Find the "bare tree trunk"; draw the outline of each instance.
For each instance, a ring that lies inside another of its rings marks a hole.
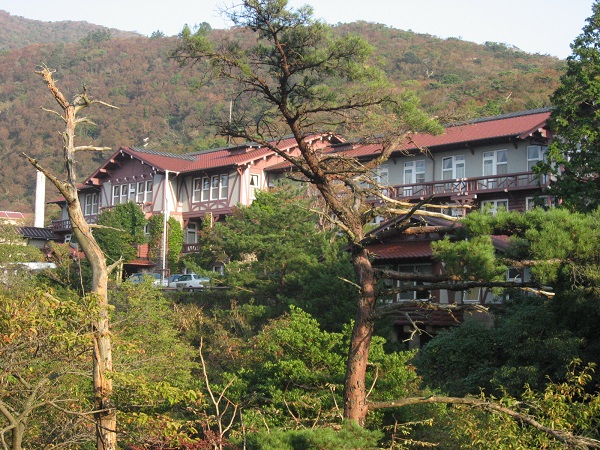
[[[92,277],[91,294],[94,298],[98,306],[97,317],[92,319],[93,335],[93,380],[97,446],[97,450],[111,450],[116,449],[116,412],[111,403],[112,381],[108,375],[112,370],[112,352],[109,325],[108,309],[108,270],[104,255],[93,236],[90,228],[83,215],[77,196],[76,200],[69,204],[69,215],[74,233],[92,267]]]
[[[77,111],[96,103],[111,107],[103,102],[89,99],[85,90],[70,103],[57,88],[52,77],[53,72],[44,66],[38,73],[42,76],[48,88],[61,108],[63,112],[50,111],[62,117],[65,123],[65,130],[63,134],[63,147],[67,179],[63,182],[39,164],[37,160],[25,155],[31,164],[46,175],[65,198],[73,232],[91,266],[92,276],[91,295],[96,302],[97,308],[96,317],[89,318],[93,329],[93,380],[97,450],[116,450],[116,411],[111,403],[112,381],[109,374],[112,370],[112,353],[109,327],[108,278],[109,271],[103,252],[97,243],[85,218],[79,202],[74,165],[76,152],[87,150],[108,150],[108,148],[86,146],[76,147],[74,141],[76,125],[84,121],[89,122],[87,118],[77,119]]]
[[[369,352],[374,325],[372,318],[375,306],[375,278],[373,269],[366,250],[357,245],[352,254],[352,262],[360,289],[354,326],[350,343],[349,355],[347,360],[344,390],[344,418],[355,421],[363,427],[368,413],[367,392],[365,384]]]

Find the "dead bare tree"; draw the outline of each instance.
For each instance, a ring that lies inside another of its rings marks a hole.
[[[86,145],[82,146],[75,146],[75,133],[77,125],[83,123],[92,123],[87,117],[77,117],[83,109],[96,104],[116,108],[99,100],[91,100],[84,86],[83,92],[75,96],[72,101],[68,101],[58,88],[53,78],[54,71],[43,65],[36,73],[41,76],[50,92],[60,107],[60,111],[43,109],[58,116],[64,121],[65,127],[62,137],[66,176],[66,180],[61,180],[46,169],[35,159],[24,153],[23,154],[31,164],[48,178],[65,198],[69,217],[74,235],[91,266],[92,282],[89,294],[97,304],[98,316],[89,318],[93,329],[93,383],[95,406],[97,450],[116,450],[116,412],[111,402],[112,384],[110,373],[113,369],[109,318],[108,293],[107,289],[108,277],[115,265],[107,266],[104,254],[94,238],[91,227],[86,221],[80,204],[76,185],[75,158],[77,152],[110,150],[110,148]]]

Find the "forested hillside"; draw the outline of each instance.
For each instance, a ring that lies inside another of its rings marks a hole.
[[[96,125],[86,127],[83,141],[116,149],[120,146],[140,146],[147,137],[150,149],[180,153],[224,145],[224,140],[216,136],[213,119],[228,113],[230,101],[234,95],[230,88],[207,78],[199,68],[179,68],[169,55],[176,45],[176,38],[154,37],[120,38],[129,35],[84,23],[65,22],[53,23],[32,21],[0,12],[0,49],[5,51],[0,57],[0,161],[3,169],[0,175],[0,209],[32,211],[33,171],[20,155],[23,150],[36,157],[53,170],[60,170],[61,124],[50,114],[40,109],[54,107],[42,81],[35,71],[42,63],[55,70],[62,91],[74,97],[84,84],[92,97],[120,107],[116,110],[98,108],[90,113]],[[564,61],[548,56],[528,54],[500,43],[475,44],[457,39],[443,39],[364,22],[336,25],[335,32],[360,34],[376,48],[377,59],[399,89],[410,89],[418,92],[426,109],[444,121],[456,120],[548,106],[550,94],[555,90]],[[106,157],[106,154],[82,155],[79,175],[82,179]],[[211,30],[215,37],[240,30]],[[244,109],[251,105],[235,105]]]
[[[32,44],[44,42],[63,43],[75,43],[85,38],[92,32],[108,32],[114,37],[122,38],[139,36],[138,34],[114,29],[108,29],[102,26],[91,24],[87,22],[68,21],[52,22],[46,22],[27,19],[19,16],[14,16],[5,11],[0,10],[0,52],[4,52],[19,48],[25,47]]]

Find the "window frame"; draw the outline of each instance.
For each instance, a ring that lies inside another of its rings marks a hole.
[[[153,180],[146,180],[144,197],[146,203],[151,203],[153,200]]]
[[[223,200],[228,198],[229,192],[228,188],[229,184],[229,174],[227,173],[223,173],[225,174],[221,174],[219,180],[220,184],[219,189],[219,199]]]
[[[498,213],[498,209],[504,207],[498,203],[505,203],[505,210],[509,212],[509,202],[508,198],[505,199],[483,200],[481,203],[481,211],[488,213],[492,215],[496,215]],[[493,206],[489,207],[490,204],[493,204]]]
[[[450,180],[454,180],[466,177],[466,159],[464,155],[451,155],[453,156],[442,157],[442,180],[446,181]],[[444,161],[451,160],[451,166],[447,168]],[[459,177],[459,170],[462,170],[462,175],[461,173]],[[450,173],[449,178],[446,174]]]
[[[98,214],[98,193],[90,193],[85,195],[85,199],[84,214],[86,216],[92,216]]]
[[[508,149],[498,149],[498,150],[494,150],[483,152],[482,157],[482,173],[483,177],[488,176],[504,175],[508,173]],[[505,154],[505,161],[499,161],[499,154]],[[486,168],[492,168],[491,173],[486,173]],[[500,171],[500,167],[504,169],[504,172]]]
[[[195,222],[189,222],[185,230],[185,243],[188,244],[197,244],[198,242],[198,230],[199,228],[197,223]],[[192,242],[190,242],[190,236],[193,236]]]
[[[531,172],[534,166],[539,162],[543,162],[547,161],[547,157],[548,147],[543,145],[527,145],[527,171]],[[530,157],[530,150],[535,148],[538,152],[537,158]]]
[[[256,193],[256,191],[260,189],[260,174],[254,173],[250,173],[249,176],[249,185],[248,183],[250,197],[251,199],[255,199]],[[254,184],[253,180],[255,180]]]
[[[197,177],[192,180],[192,202],[196,203],[202,201],[202,177]]]
[[[112,188],[112,206],[115,206],[121,203],[120,201],[121,197],[121,185],[113,185]]]

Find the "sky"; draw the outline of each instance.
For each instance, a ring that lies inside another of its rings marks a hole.
[[[308,3],[314,8],[314,16],[330,24],[345,23],[360,20],[387,25],[402,30],[428,34],[442,38],[452,37],[481,44],[488,41],[508,44],[527,52],[544,54],[565,58],[571,54],[570,45],[581,32],[586,20],[591,14],[593,0],[372,0],[290,0],[289,4],[294,8]],[[44,21],[79,20],[127,31],[136,31],[147,36],[158,30],[168,36],[177,35],[186,23],[191,26],[207,21],[213,28],[228,28],[230,24],[222,19],[219,11],[234,4],[235,0],[113,0],[0,0],[0,9],[17,16]]]

